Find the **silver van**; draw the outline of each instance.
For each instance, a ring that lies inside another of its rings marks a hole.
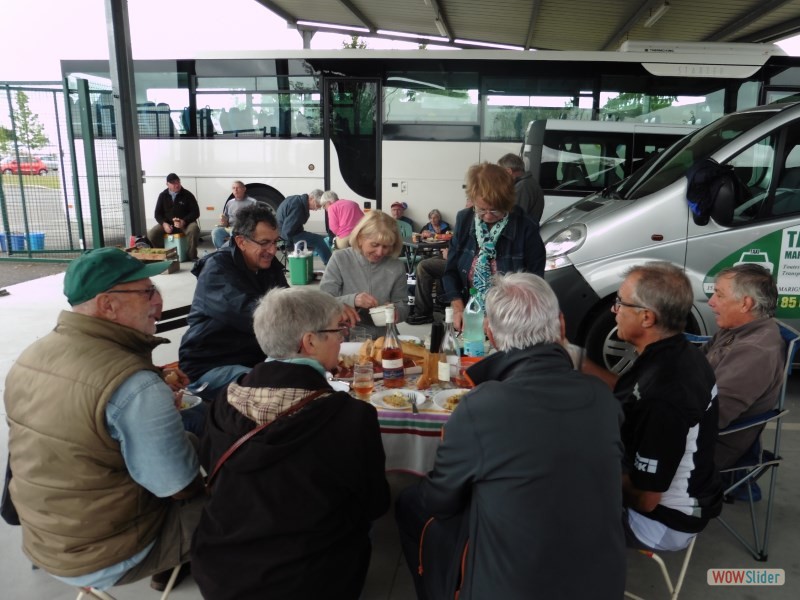
[[[548,219],[540,228],[547,249],[546,278],[557,293],[565,316],[569,340],[586,346],[589,356],[618,372],[633,358],[630,348],[616,337],[616,323],[610,309],[626,268],[648,261],[668,261],[684,268],[691,281],[695,298],[687,329],[702,334],[713,333],[717,325],[708,305],[716,272],[740,262],[757,262],[771,270],[779,289],[777,317],[797,327],[800,316],[800,103],[767,105],[727,115],[681,139],[653,161],[622,182],[590,196]],[[706,224],[697,224],[687,201],[687,173],[695,165],[712,158],[728,173],[716,188],[715,205]]]
[[[698,129],[699,125],[666,125],[651,123],[549,119],[531,121],[527,126],[521,154],[527,172],[531,172],[542,188],[545,196],[545,206],[542,221],[589,194],[603,190],[627,177],[652,157],[656,156],[684,136]]]

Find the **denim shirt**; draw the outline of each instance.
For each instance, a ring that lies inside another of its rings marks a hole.
[[[498,273],[529,272],[542,277],[544,273],[545,257],[545,249],[539,231],[538,224],[525,215],[519,207],[515,206],[510,213],[507,225],[498,239],[496,253],[496,269]],[[449,303],[459,298],[466,302],[469,297],[469,274],[478,251],[478,245],[474,230],[474,211],[470,208],[460,210],[457,216],[455,233],[450,242],[446,269],[442,280],[444,289],[443,299]]]

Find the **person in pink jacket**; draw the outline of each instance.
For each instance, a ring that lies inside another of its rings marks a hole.
[[[326,228],[334,237],[335,246],[338,250],[349,246],[349,235],[357,223],[363,218],[364,214],[362,210],[357,203],[351,200],[343,199],[339,199],[338,195],[334,192],[329,190],[324,193],[321,200],[321,204],[326,213],[326,219],[327,223]]]

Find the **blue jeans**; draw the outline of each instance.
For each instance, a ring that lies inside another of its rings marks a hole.
[[[219,249],[225,246],[230,237],[230,233],[229,229],[221,226],[216,226],[212,231],[212,242],[215,248]]]
[[[240,375],[251,372],[252,367],[246,367],[242,365],[226,365],[211,369],[198,378],[198,379],[187,387],[188,391],[206,401],[211,401],[224,389],[232,382],[239,378]],[[196,391],[200,386],[207,383],[208,385],[201,391]]]
[[[316,251],[323,263],[327,264],[331,257],[331,251],[329,246],[327,245],[323,236],[310,232],[302,232],[292,236],[289,240],[290,243],[294,245],[299,241],[305,241],[308,248],[312,250]]]

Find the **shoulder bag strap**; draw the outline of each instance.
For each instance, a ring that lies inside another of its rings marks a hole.
[[[255,435],[280,418],[296,412],[315,399],[325,394],[330,393],[330,390],[318,390],[304,397],[300,401],[281,413],[272,421],[259,425],[241,437],[228,448],[224,454],[220,457],[211,473],[207,478],[205,486],[207,491],[210,491],[213,482],[218,472],[226,461],[246,442]]]

